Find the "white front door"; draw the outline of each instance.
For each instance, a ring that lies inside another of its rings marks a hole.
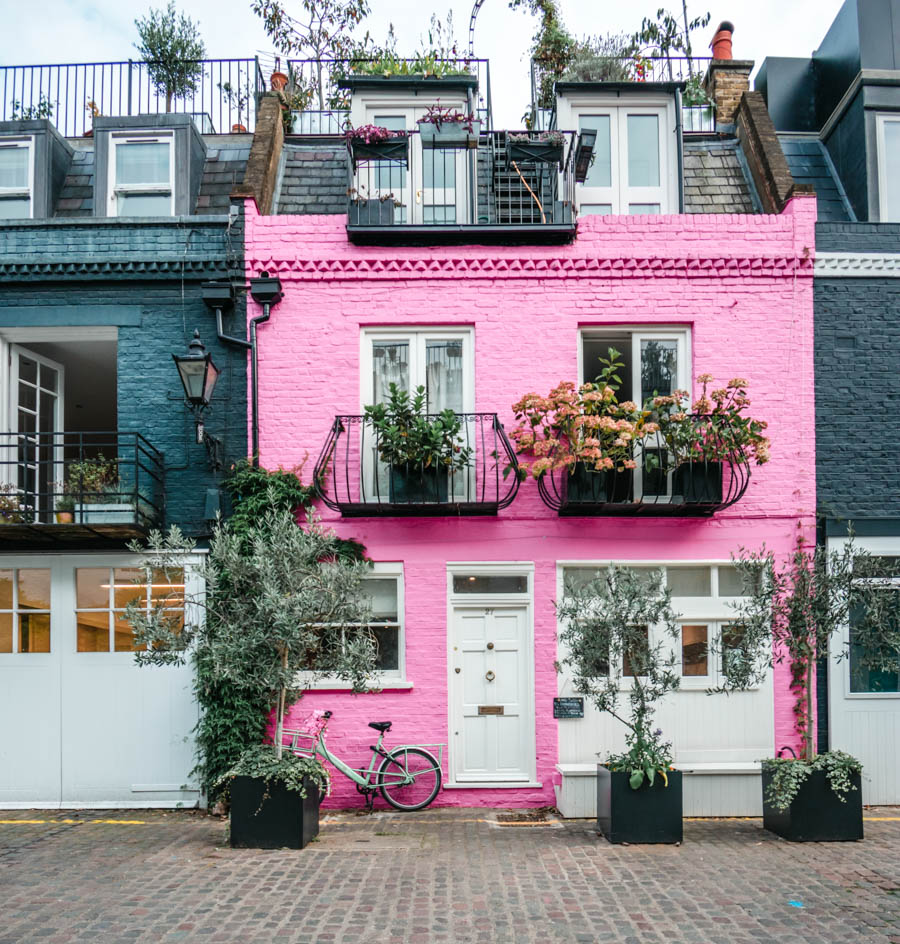
[[[456,604],[452,608],[451,647],[451,723],[453,775],[456,782],[488,783],[530,781],[534,762],[532,685],[528,640],[528,607],[524,605],[478,605]]]

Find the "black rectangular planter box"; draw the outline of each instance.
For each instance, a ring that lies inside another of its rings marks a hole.
[[[366,199],[351,200],[348,205],[348,224],[353,225],[382,226],[393,225],[395,216],[395,210],[393,197],[385,200],[373,199]]]
[[[658,844],[665,843],[672,844],[681,842],[683,837],[682,771],[667,771],[668,787],[658,773],[651,787],[646,778],[637,790],[630,788],[628,771],[610,771],[605,765],[597,764],[597,821],[599,830],[611,843]]]
[[[565,473],[566,504],[584,504],[624,503],[632,500],[633,475],[631,470],[595,470],[582,463],[576,463],[571,474]]]
[[[397,137],[367,143],[358,139],[350,139],[349,146],[354,169],[360,161],[393,161],[408,166],[408,152],[409,138],[405,136]]]
[[[508,157],[509,161],[545,163],[558,164],[561,168],[564,155],[564,145],[541,142],[524,142],[508,141]]]
[[[763,810],[763,825],[766,830],[773,832],[787,840],[797,842],[826,842],[863,840],[861,774],[850,775],[850,782],[856,787],[847,794],[843,803],[832,789],[825,770],[814,770],[800,788],[789,808],[783,812],[772,807],[766,798],[768,788],[773,778],[773,772],[763,767],[762,772]]]
[[[471,122],[444,122],[439,126],[432,122],[419,122],[418,126],[422,148],[426,150],[435,149],[477,149],[481,123],[478,119]]]
[[[306,797],[287,789],[280,780],[267,783],[264,779],[241,776],[231,780],[230,843],[233,848],[281,848],[302,849],[318,835],[320,794],[317,786],[310,780],[305,781]]]
[[[691,462],[679,465],[674,471],[672,489],[673,496],[682,496],[684,503],[691,504],[695,503],[718,504],[722,502],[722,462]]]
[[[390,466],[390,502],[401,504],[447,503],[449,490],[448,472],[446,467]]]

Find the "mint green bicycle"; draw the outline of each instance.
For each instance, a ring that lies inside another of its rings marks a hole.
[[[320,755],[355,784],[358,791],[364,795],[368,809],[372,810],[375,793],[379,791],[387,803],[400,811],[415,811],[423,809],[433,802],[441,789],[443,744],[404,745],[388,750],[381,746],[385,735],[391,729],[392,722],[370,722],[369,727],[379,732],[377,743],[369,748],[373,752],[369,766],[360,768],[351,767],[327,749],[325,741],[325,730],[332,711],[314,712],[313,731],[284,730],[284,746],[294,754],[312,758]],[[425,748],[438,748],[438,757]],[[381,763],[376,772],[376,764],[380,758]]]

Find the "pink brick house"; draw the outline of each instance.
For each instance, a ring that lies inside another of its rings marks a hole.
[[[675,743],[677,765],[690,772],[685,789],[686,814],[752,813],[760,807],[758,759],[795,740],[785,670],[754,691],[715,700],[704,694],[719,672],[704,646],[727,628],[738,589],[729,556],[741,546],[789,552],[798,533],[814,540],[815,487],[812,334],[812,265],[816,198],[795,188],[773,152],[754,93],[745,93],[735,115],[719,110],[720,134],[684,133],[677,87],[647,82],[633,92],[557,85],[557,125],[571,130],[564,164],[549,171],[552,203],[542,199],[542,218],[511,223],[501,204],[512,171],[483,166],[486,149],[497,160],[499,132],[483,132],[478,148],[441,156],[441,173],[413,135],[405,164],[349,167],[341,139],[299,134],[285,138],[275,186],[244,201],[247,275],[266,271],[280,278],[285,296],[259,333],[259,445],[264,467],[303,465],[308,478],[319,459],[322,517],[342,535],[363,541],[371,558],[381,675],[379,691],[354,697],[337,685],[319,684],[294,708],[297,719],[317,708],[332,710],[328,744],[344,758],[367,757],[371,720],[392,720],[391,742],[446,743],[442,805],[529,807],[556,804],[568,815],[590,815],[596,757],[623,744],[622,726],[585,705],[584,718],[554,718],[554,699],[579,695],[557,671],[555,603],[565,579],[614,561],[637,567],[664,566],[682,622],[683,685],[661,706],[658,722]],[[623,352],[627,394],[640,402],[655,364],[654,389],[696,388],[697,374],[747,378],[755,416],[768,421],[772,460],[726,488],[721,500],[700,509],[673,492],[671,479],[653,487],[638,469],[627,495],[580,504],[562,489],[502,477],[514,402],[529,391],[545,393],[561,381],[588,382],[609,346]],[[377,460],[361,416],[366,405],[383,400],[390,381],[408,389],[426,386],[430,412],[452,408],[473,451],[470,467],[435,500],[400,499]],[[350,85],[353,123],[412,122],[422,109],[421,90],[384,92],[361,81]],[[365,219],[337,193],[323,198],[336,165],[357,184],[362,173],[393,194],[394,218]],[[328,805],[353,806],[360,801],[349,783],[338,779]],[[576,174],[575,159],[585,142],[594,146],[594,162]],[[472,88],[460,83],[461,104],[473,103]],[[537,167],[529,193],[544,185]]]

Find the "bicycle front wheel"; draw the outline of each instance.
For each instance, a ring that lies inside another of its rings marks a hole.
[[[395,808],[402,811],[413,811],[425,808],[434,800],[440,790],[442,779],[439,763],[433,755],[421,748],[409,747],[401,747],[393,751],[382,763],[379,769],[379,790],[385,801]]]

